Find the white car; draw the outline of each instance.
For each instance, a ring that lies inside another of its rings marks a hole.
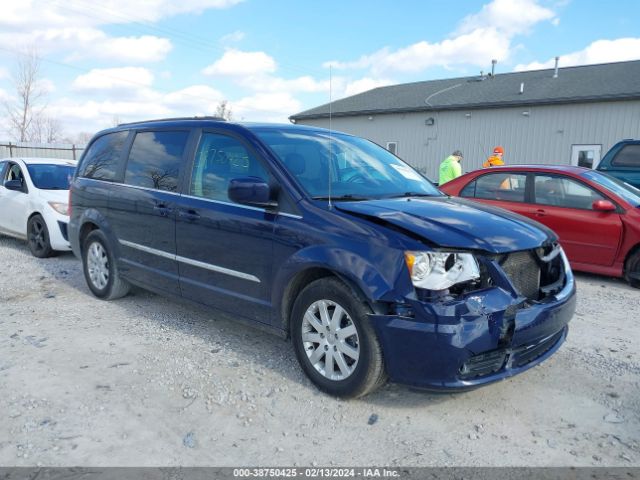
[[[26,239],[33,255],[42,258],[51,256],[57,251],[66,251],[71,250],[67,235],[68,215],[68,196],[69,182],[75,170],[76,161],[42,158],[8,158],[0,160],[0,233]]]

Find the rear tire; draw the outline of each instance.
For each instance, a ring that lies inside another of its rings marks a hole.
[[[640,275],[640,250],[636,250],[633,254],[629,256],[625,263],[625,279],[632,287],[636,288],[640,288],[640,278],[631,278],[630,273],[637,275]]]
[[[296,299],[292,310],[291,325],[291,336],[297,358],[304,372],[319,389],[331,395],[344,398],[355,398],[364,396],[382,386],[386,381],[382,351],[376,335],[367,316],[372,310],[351,292],[347,285],[335,278],[329,277],[316,280],[303,289]]]
[[[83,266],[84,273],[87,284],[94,295],[100,299],[109,300],[116,299],[124,296],[130,291],[130,284],[119,276],[115,259],[111,250],[107,239],[103,232],[99,230],[93,230],[85,239],[82,252]]]
[[[29,220],[27,226],[27,233],[29,249],[34,256],[38,258],[46,258],[55,254],[51,247],[49,233],[45,220],[40,214],[35,214]]]

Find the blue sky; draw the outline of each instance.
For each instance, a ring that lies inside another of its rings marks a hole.
[[[15,100],[11,77],[19,53],[35,47],[41,59],[41,90],[46,93],[38,107],[48,116],[58,120],[67,138],[76,139],[83,132],[91,133],[117,122],[169,116],[212,114],[220,100],[228,100],[236,120],[283,121],[290,115],[329,101],[329,68],[331,64],[333,99],[340,98],[382,85],[476,74],[490,69],[492,57],[498,60],[497,73],[551,66],[555,55],[561,56],[560,66],[640,59],[640,2],[634,0],[609,2],[590,0],[383,1],[187,0],[20,0],[0,0],[0,99],[5,105]],[[2,140],[10,134],[0,125]]]

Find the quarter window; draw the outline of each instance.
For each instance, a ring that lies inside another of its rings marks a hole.
[[[612,161],[612,165],[616,166],[629,167],[633,167],[640,168],[640,144],[630,144],[625,146],[624,146]]]
[[[22,186],[22,192],[27,194],[26,182],[25,184],[24,176],[22,170],[18,164],[12,163],[8,163],[6,170],[6,172],[3,177],[2,184],[4,181],[19,180]]]
[[[474,196],[477,198],[492,200],[502,201],[525,202],[526,174],[510,173],[501,173],[484,174],[476,180],[475,192]],[[467,190],[468,186],[465,190],[467,195],[471,192]]]
[[[130,152],[125,175],[125,183],[130,185],[173,192],[177,191],[180,168],[189,133],[185,131],[159,131],[155,132],[141,132],[137,133]]]
[[[24,183],[24,177],[21,169],[19,165],[12,163],[11,165],[10,163],[5,178],[5,180],[9,181],[12,180],[18,180],[22,183]]]
[[[593,202],[597,200],[605,200],[604,196],[592,189],[577,181],[564,177],[549,175],[536,175],[535,180],[535,203],[539,204],[569,208],[591,210]]]
[[[128,136],[128,132],[124,131],[120,131],[104,135],[95,140],[91,145],[86,153],[79,169],[79,176],[94,179],[109,181],[114,181],[124,145]]]
[[[258,177],[268,182],[269,177],[263,166],[237,139],[224,135],[212,133],[203,133],[197,150],[192,174],[190,190],[191,195],[215,200],[228,201],[228,187],[230,180],[242,177]]]

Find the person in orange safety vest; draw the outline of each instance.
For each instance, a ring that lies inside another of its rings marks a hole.
[[[483,168],[487,168],[504,165],[503,157],[504,151],[503,147],[499,146],[496,146],[493,151],[493,153],[483,164]]]

